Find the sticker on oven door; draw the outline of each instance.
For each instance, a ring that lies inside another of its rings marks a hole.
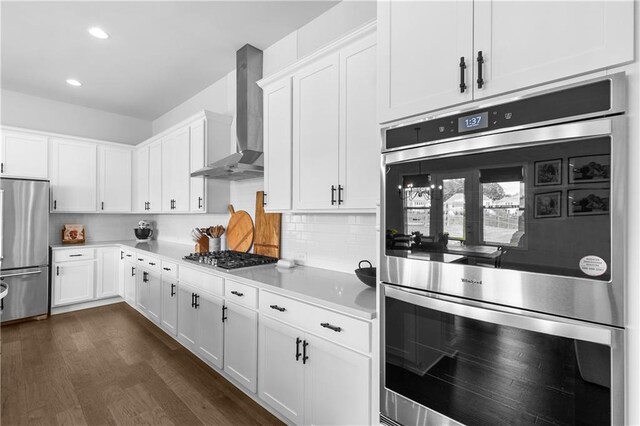
[[[582,258],[579,263],[579,267],[581,271],[587,275],[592,276],[600,276],[604,274],[607,269],[607,265],[605,261],[601,258],[597,256],[591,255]]]

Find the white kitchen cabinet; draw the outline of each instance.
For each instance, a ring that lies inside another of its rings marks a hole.
[[[162,159],[161,163],[162,183],[162,212],[188,212],[190,207],[189,197],[190,183],[190,174],[189,137],[190,131],[188,126],[177,130],[162,139]]]
[[[137,147],[134,152],[134,178],[132,185],[134,192],[134,200],[133,211],[138,212],[143,212],[148,211],[149,193],[149,144],[141,147]]]
[[[128,148],[123,148],[111,145],[100,145],[98,148],[99,184],[99,204],[98,209],[103,212],[121,212],[123,213],[132,211],[132,151]]]
[[[197,311],[194,307],[194,297],[196,289],[181,282],[180,281],[178,289],[178,339],[182,344],[193,352],[195,352],[196,348],[197,318]]]
[[[148,309],[149,299],[149,294],[148,279],[149,272],[139,268],[136,271],[136,303],[137,309],[144,313],[146,313]]]
[[[162,146],[160,141],[149,145],[149,172],[148,195],[148,202],[149,202],[147,210],[151,212],[158,212],[162,211],[162,186],[163,182],[162,165]]]
[[[94,143],[57,138],[53,138],[51,146],[52,150],[51,165],[51,212],[96,212],[97,200],[97,145]]]
[[[161,141],[158,140],[136,148],[134,156],[135,181],[133,185],[135,189],[135,204],[134,211],[155,213],[161,211],[162,207],[162,148]]]
[[[136,278],[136,261],[126,258],[123,270],[124,290],[124,294],[123,296],[125,300],[130,306],[135,307],[137,306],[136,297],[137,293]]]
[[[473,41],[473,9],[474,5],[472,0],[445,0],[439,1],[412,2],[408,1],[378,1],[378,75],[380,80],[378,87],[378,114],[380,123],[472,100]],[[460,67],[462,57],[467,68],[463,70],[466,87],[462,93],[460,87]]]
[[[160,275],[154,272],[141,269],[139,269],[137,275],[136,289],[137,291],[137,306],[148,318],[158,324],[160,324],[160,319],[162,303],[161,287],[162,287],[161,279]]]
[[[225,305],[225,312],[226,314],[224,336],[224,370],[239,383],[255,394],[257,390],[257,352],[258,314],[254,311],[227,301]]]
[[[174,336],[178,335],[177,334],[178,306],[178,290],[177,279],[170,277],[165,277],[163,274],[162,279],[162,294],[161,325],[166,331]]]
[[[295,424],[303,424],[304,384],[304,366],[301,361],[304,333],[300,330],[265,316],[260,316],[259,382],[259,397]]]
[[[291,210],[292,204],[292,78],[288,76],[283,79],[275,82],[263,88],[264,136],[264,169],[265,211],[284,211]]]
[[[41,135],[24,132],[12,131],[3,129],[0,141],[0,177],[10,177],[40,179],[48,179],[48,137]]]
[[[96,299],[112,297],[118,296],[121,273],[120,266],[121,255],[122,251],[116,247],[105,247],[96,249],[97,264]]]
[[[52,306],[55,307],[70,304],[88,301],[94,299],[95,267],[95,260],[84,260],[82,261],[74,261],[54,263],[53,273],[54,277],[53,299]]]
[[[195,307],[197,311],[197,332],[196,349],[199,354],[211,364],[221,369],[223,368],[224,324],[222,319],[224,302],[221,298],[199,291],[197,291],[195,301]]]
[[[293,171],[294,175],[293,190],[294,209],[308,210],[331,209],[337,207],[339,136],[339,56],[335,54],[317,61],[296,73],[293,78]]]
[[[203,118],[190,125],[189,143],[190,149],[190,172],[197,171],[205,166],[206,144],[206,122]],[[205,201],[205,189],[206,181],[204,177],[190,177],[190,212],[202,212],[206,211]]]
[[[378,1],[379,97],[378,117],[380,122],[387,122],[492,96],[586,73],[632,61],[634,57],[633,1],[596,1],[579,3],[568,1],[527,1],[513,2],[482,0],[453,0],[421,2]],[[467,67],[463,71],[466,88],[461,92],[461,59]]]

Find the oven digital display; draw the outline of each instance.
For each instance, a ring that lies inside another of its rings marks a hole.
[[[458,132],[463,132],[472,130],[477,129],[488,128],[488,112],[482,112],[482,113],[466,116],[458,118]]]

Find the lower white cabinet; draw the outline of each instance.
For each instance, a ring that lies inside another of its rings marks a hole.
[[[231,376],[248,389],[255,393],[257,390],[257,346],[258,316],[257,312],[235,304],[227,302],[225,306],[224,360],[224,370]]]
[[[196,343],[196,332],[197,310],[194,309],[194,299],[195,289],[180,282],[178,293],[178,339],[184,346],[193,351],[195,351]]]
[[[58,306],[88,301],[94,299],[94,288],[95,260],[86,260],[84,261],[72,261],[68,262],[54,263],[54,290],[52,306]]]
[[[122,251],[116,247],[96,248],[97,260],[97,269],[96,292],[95,298],[97,299],[118,296],[119,292],[120,274],[120,260]]]
[[[160,275],[156,273],[142,269],[141,268],[137,274],[136,286],[137,298],[137,305],[139,309],[153,321],[160,325],[161,295],[161,282]]]
[[[136,305],[136,262],[127,258],[124,263],[123,278],[123,286],[124,288],[123,293],[123,297],[130,306],[135,307]]]
[[[174,336],[178,335],[177,334],[178,306],[178,290],[177,279],[170,277],[165,277],[163,274],[162,279],[162,288],[161,292],[162,294],[161,325],[166,331]]]

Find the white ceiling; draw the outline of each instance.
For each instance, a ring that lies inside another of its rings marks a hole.
[[[336,1],[306,1],[114,2],[1,2],[1,56],[2,88],[149,120],[155,119],[221,78],[235,68],[235,52],[246,43],[264,49],[335,5]],[[86,31],[90,26],[100,26],[112,36],[107,40],[96,39]],[[64,81],[69,78],[75,78],[84,84],[80,88],[69,86]]]

